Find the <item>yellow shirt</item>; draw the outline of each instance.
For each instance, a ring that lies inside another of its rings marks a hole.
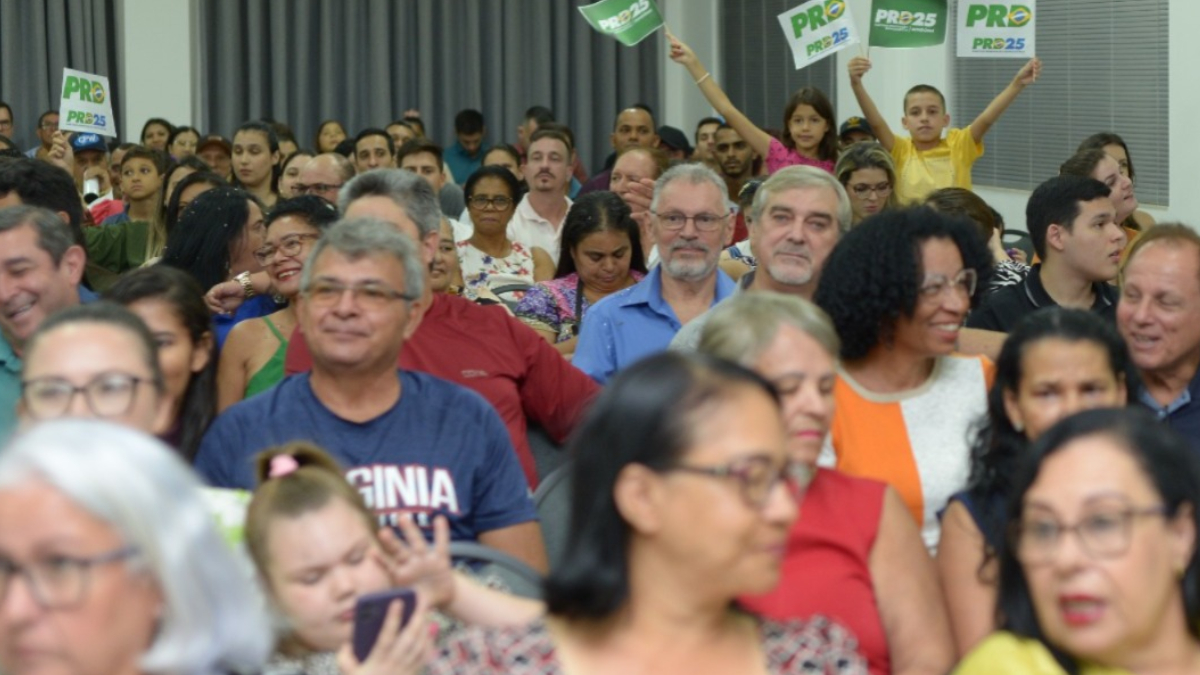
[[[1022,638],[1007,632],[997,632],[987,638],[977,646],[962,660],[954,671],[952,675],[1065,675],[1065,672],[1042,643],[1034,639]],[[1080,675],[1127,675],[1127,671],[1085,663],[1080,665]]]
[[[901,204],[910,204],[923,201],[928,194],[940,188],[953,187],[972,189],[971,166],[984,152],[983,144],[974,142],[968,129],[949,129],[945,138],[933,150],[917,151],[910,137],[896,137],[891,153],[894,161],[897,177],[896,193]]]

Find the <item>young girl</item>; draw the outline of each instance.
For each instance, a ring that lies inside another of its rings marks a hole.
[[[765,161],[769,173],[797,164],[817,167],[833,173],[837,154],[837,128],[832,106],[827,97],[818,89],[806,87],[795,92],[786,104],[783,119],[785,131],[781,140],[777,139],[757,126],[738,110],[700,62],[690,47],[668,32],[671,59],[685,66],[708,101]]]

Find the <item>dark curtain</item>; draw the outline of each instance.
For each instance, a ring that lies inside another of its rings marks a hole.
[[[593,170],[610,151],[609,136],[617,110],[639,101],[660,109],[658,73],[663,52],[658,34],[631,49],[593,31],[577,10],[582,0],[249,0],[243,2],[199,0],[201,23],[202,120],[206,129],[227,135],[244,120],[266,116],[291,124],[302,147],[312,147],[316,127],[325,118],[339,119],[351,135],[368,126],[384,126],[412,107],[420,110],[430,138],[447,146],[454,141],[453,117],[462,108],[477,108],[486,116],[487,144],[516,141],[516,129],[529,105],[545,105],[574,130],[582,158]]]
[[[111,91],[120,92],[120,77],[117,52],[115,0],[7,0],[0,3],[0,99],[13,107],[15,140],[21,148],[29,148],[39,143],[34,135],[38,117],[48,109],[58,110],[62,81],[62,68],[67,67],[108,76]],[[115,118],[119,129],[122,121],[121,95],[113,97]]]

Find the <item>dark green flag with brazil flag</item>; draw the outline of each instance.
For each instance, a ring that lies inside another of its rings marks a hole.
[[[947,0],[873,0],[872,7],[868,45],[872,47],[899,48],[917,48],[939,45],[945,42],[947,18]]]
[[[654,0],[602,0],[592,4],[579,7],[580,11],[591,26],[597,31],[611,36],[627,46],[635,45],[663,26],[662,16]]]

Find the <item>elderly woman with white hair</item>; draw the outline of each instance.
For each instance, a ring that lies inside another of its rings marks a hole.
[[[218,532],[199,493],[199,484],[185,463],[162,443],[134,430],[106,422],[77,419],[50,421],[18,437],[0,453],[0,670],[9,675],[41,674],[68,675],[207,675],[259,671],[271,649],[272,637],[261,597]]]

